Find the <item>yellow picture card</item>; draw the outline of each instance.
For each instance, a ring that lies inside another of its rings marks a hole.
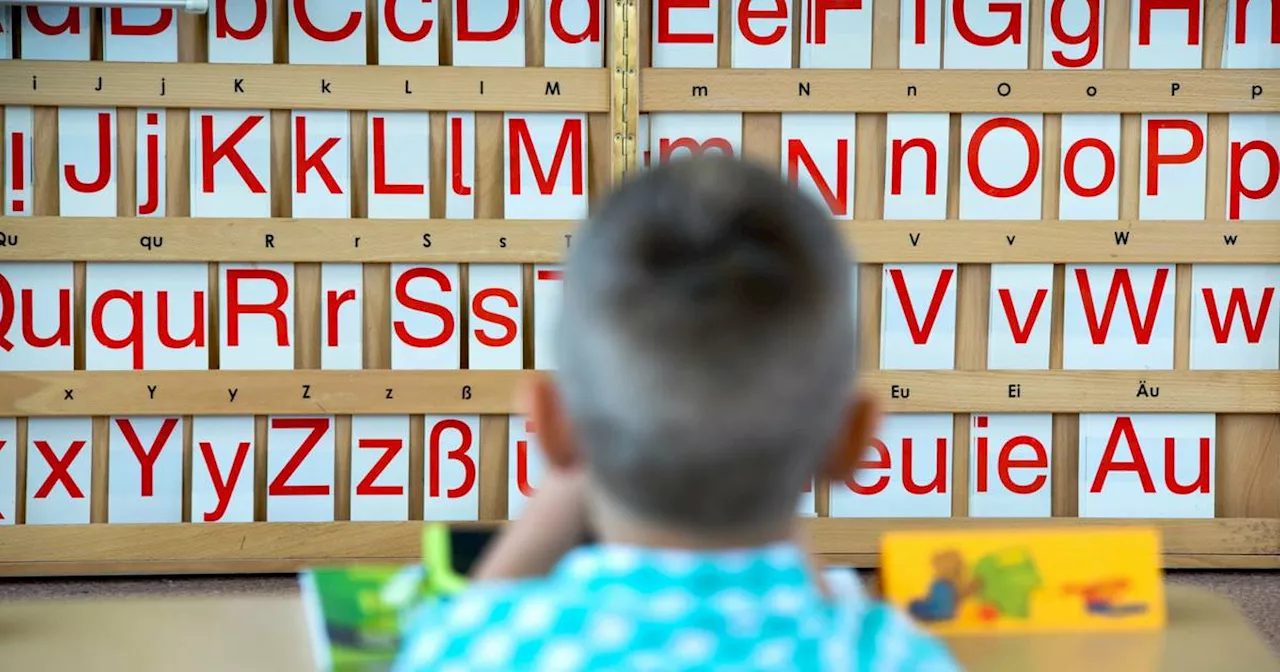
[[[881,577],[885,599],[934,632],[945,634],[1136,630],[1161,628],[1165,623],[1165,608],[1158,532],[1155,528],[1040,530],[1026,528],[1002,531],[892,532],[883,535]]]

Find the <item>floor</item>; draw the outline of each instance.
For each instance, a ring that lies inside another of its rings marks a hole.
[[[19,599],[84,598],[168,594],[236,595],[243,594],[289,594],[298,591],[296,578],[291,575],[265,575],[260,576],[172,577],[89,579],[42,579],[0,580],[0,601]],[[1227,596],[1237,604],[1275,651],[1280,652],[1280,572],[1240,571],[1169,571],[1166,579],[1172,583],[1199,585]]]

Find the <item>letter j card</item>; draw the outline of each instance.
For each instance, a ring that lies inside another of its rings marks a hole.
[[[940,634],[1008,634],[1030,632],[1075,632],[1159,629],[1165,624],[1165,601],[1159,561],[1160,537],[1156,528],[1098,529],[1071,530],[1033,529],[945,532],[890,532],[882,540],[882,583],[886,600],[911,615],[921,625]]]

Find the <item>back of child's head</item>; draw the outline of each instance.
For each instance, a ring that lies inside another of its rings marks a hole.
[[[794,515],[799,493],[823,464],[843,424],[853,387],[856,344],[851,281],[852,261],[826,209],[762,167],[719,157],[677,161],[646,173],[619,188],[572,242],[557,347],[559,385],[578,447],[597,486],[633,517],[687,531],[729,531],[779,523]]]

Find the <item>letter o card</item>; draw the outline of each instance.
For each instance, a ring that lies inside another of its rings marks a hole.
[[[1204,0],[1130,0],[1129,44],[1129,69],[1200,69],[1202,65]]]
[[[1106,0],[1064,0],[1056,2],[1051,2],[1046,5],[1044,29],[1044,54],[1043,61],[1045,69],[1101,69],[1103,65],[1103,41],[1106,10]]]
[[[732,157],[741,155],[743,122],[741,113],[732,112],[728,113],[717,112],[713,113],[656,113],[650,115],[650,140],[657,153],[652,158],[660,165],[679,158],[697,156],[706,152],[713,151]]]
[[[1030,5],[1029,0],[1016,0],[1004,2],[992,2],[969,0],[953,0],[944,4],[946,34],[943,43],[943,67],[947,69],[1026,69],[1028,65],[1028,44]]]
[[[1052,303],[1054,272],[1053,264],[992,264],[991,269],[991,282],[987,368],[991,370],[1044,370],[1049,368],[1050,352],[1050,335],[1052,331],[1053,313]]]
[[[103,10],[105,29],[103,33],[103,61],[158,62],[177,62],[178,29],[174,9],[142,8],[111,8]]]
[[[366,4],[364,0],[294,0],[290,4],[288,32],[289,64],[324,64],[365,65],[367,56],[364,12]]]
[[[391,369],[447,370],[460,368],[461,326],[459,264],[420,265],[416,264],[393,264],[391,270]]]
[[[532,424],[525,416],[510,415],[508,433],[508,520],[516,520],[527,505],[529,498],[534,496],[537,485],[541,483],[545,472],[545,460],[537,443]]]
[[[274,58],[273,2],[262,0],[224,0],[210,3],[208,25],[208,54],[210,63],[250,63],[271,64]]]
[[[479,415],[447,416],[425,415],[425,451],[424,520],[445,521],[470,521],[479,519],[479,503],[480,419]]]
[[[117,213],[117,195],[116,178],[117,164],[116,149],[117,145],[116,112],[114,108],[75,108],[59,107],[58,112],[59,198],[60,215],[64,217],[115,217]]]
[[[504,136],[507,148],[505,177],[504,214],[508,219],[581,219],[587,216],[587,136],[586,114],[534,113],[505,114],[504,121]]]
[[[221,279],[219,299],[220,368],[225,370],[294,369],[293,327],[294,317],[294,268],[292,264],[224,264],[218,265]]]
[[[192,421],[192,523],[252,522],[254,518],[255,446],[255,418],[251,416],[195,416]]]
[[[90,263],[86,264],[85,287],[88,322],[86,337],[85,368],[89,370],[200,370],[209,368],[206,325],[208,285],[208,265],[201,263]]]
[[[546,3],[544,38],[545,38],[544,63],[545,67],[574,67],[597,68],[604,66],[603,51],[603,29],[605,14],[605,3],[601,0],[558,0]]]
[[[1003,115],[963,114],[961,118],[961,143],[965,158],[961,172],[959,211],[960,219],[1039,219],[1042,211],[1042,114]]]
[[[534,265],[533,303],[534,337],[534,369],[548,370],[557,368],[556,363],[555,331],[558,327],[563,300],[563,274],[562,267],[558,265]]]
[[[1080,414],[1079,517],[1128,518],[1212,518],[1215,514],[1214,490],[1216,467],[1216,419],[1214,414]]]
[[[267,520],[274,522],[321,522],[334,520],[335,437],[333,416],[273,416],[268,419],[267,446]]]
[[[886,416],[877,439],[873,440],[856,473],[843,483],[832,481],[830,489],[830,517],[949,517],[951,513],[951,448],[953,418],[951,414],[895,414]]]
[[[23,448],[17,444],[16,425],[16,418],[0,418],[0,526],[13,525],[16,521],[17,493],[17,453]]]
[[[1228,265],[1194,264],[1192,271],[1190,368],[1228,370],[1276,370],[1280,365],[1280,302],[1275,296],[1280,282],[1280,265]]]
[[[378,27],[378,65],[400,65],[439,66],[440,22],[438,18],[438,3],[415,0],[379,0]]]
[[[73,264],[68,262],[0,262],[0,371],[71,371],[74,367],[74,327],[72,314],[74,287]]]
[[[883,282],[880,368],[885,369],[954,369],[956,321],[956,264],[911,264],[899,265],[885,264]]]
[[[351,418],[351,466],[350,521],[384,521],[407,520],[409,512],[408,495],[409,471],[410,422],[408,415],[356,416]]]
[[[182,523],[183,487],[183,421],[181,417],[111,417],[109,421],[109,437],[108,500],[107,519],[109,523]]]
[[[45,418],[31,417],[28,422],[28,445],[26,469],[26,524],[89,524],[90,510],[92,478],[92,419],[87,417],[59,418]]]
[[[1066,266],[1063,349],[1063,368],[1104,370],[1173,369],[1175,268],[1170,265],[1137,264],[1122,266],[1092,264]]]
[[[1143,219],[1204,220],[1205,210],[1207,160],[1205,155],[1207,115],[1203,114],[1185,115],[1143,115],[1140,166],[1139,218]]]
[[[454,0],[454,31],[452,37],[453,66],[521,67],[525,65],[525,3],[519,0]]]
[[[973,517],[1046,517],[1051,516],[1052,414],[976,414],[971,416],[969,456],[969,515]]]
[[[476,370],[503,370],[523,368],[523,268],[517,264],[470,264],[469,279],[468,315],[470,332],[468,336],[469,368]]]
[[[1063,114],[1061,118],[1061,158],[1059,190],[1059,218],[1071,220],[1116,220],[1119,214],[1119,183],[1118,179],[1121,129],[1121,117],[1117,114]]]
[[[23,60],[91,61],[91,32],[90,23],[92,10],[88,7],[43,7],[27,6],[20,8],[21,22],[21,56]]]
[[[718,60],[718,27],[720,2],[731,2],[735,0],[654,0],[652,33],[653,37],[652,66],[656,68],[716,68]]]

